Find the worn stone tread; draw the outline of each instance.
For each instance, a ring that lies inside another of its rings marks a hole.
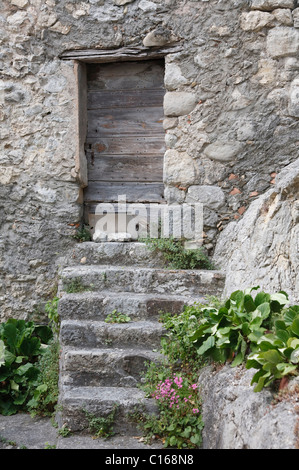
[[[92,387],[88,386],[86,387],[74,387],[70,388],[66,387],[64,389],[64,396],[65,400],[70,400],[85,399],[91,402],[96,401],[100,398],[101,400],[106,401],[113,404],[115,403],[126,404],[132,401],[140,400],[144,399],[144,392],[134,387],[130,388],[120,387]]]
[[[157,268],[147,268],[124,266],[124,267],[104,265],[93,265],[91,266],[76,266],[65,268],[61,274],[61,279],[60,292],[66,291],[67,286],[72,280],[76,279],[80,281],[81,285],[91,290],[113,290],[119,292],[152,293],[163,294],[167,293],[171,294],[196,295],[207,295],[211,294],[215,295],[222,293],[225,277],[222,272],[215,270],[173,270]]]
[[[82,262],[89,265],[109,263],[111,265],[125,266],[127,265],[134,266],[161,267],[165,266],[165,262],[161,254],[154,252],[147,247],[145,243],[139,242],[103,242],[99,243],[91,242],[85,242],[76,244],[68,254],[64,263],[68,266],[76,265]]]
[[[185,305],[193,305],[195,302],[206,303],[204,296],[167,294],[155,294],[124,292],[117,292],[105,290],[106,291],[96,292],[65,293],[59,302],[59,314],[61,319],[78,319],[103,320],[114,310],[127,315],[134,321],[150,319],[161,316],[161,312],[166,313],[181,313]]]
[[[97,417],[107,417],[117,405],[117,409],[114,424],[114,428],[115,432],[126,432],[128,436],[136,434],[136,423],[128,419],[128,415],[135,412],[137,409],[144,410],[149,413],[157,413],[157,408],[153,399],[146,398],[144,392],[135,387],[96,387],[89,386],[85,387],[62,387],[60,397],[60,406],[63,410],[63,415],[57,413],[57,421],[60,426],[65,425],[73,431],[81,431],[88,428],[89,424],[84,410]]]
[[[84,346],[92,348],[99,347],[106,347],[108,343],[112,347],[132,346],[148,349],[150,346],[155,347],[159,346],[161,337],[164,331],[163,327],[160,323],[147,321],[120,323],[108,323],[100,321],[80,320],[66,320],[61,322],[60,334],[61,340],[63,344],[75,347],[79,347],[83,344]]]
[[[131,387],[138,386],[146,369],[146,365],[152,362],[161,362],[165,359],[162,354],[156,351],[137,348],[117,349],[76,349],[64,348],[61,353],[64,373],[61,379],[63,385],[82,386],[96,386]]]

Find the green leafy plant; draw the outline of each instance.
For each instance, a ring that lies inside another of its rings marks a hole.
[[[50,443],[46,442],[45,445],[44,449],[56,449],[56,445],[48,444]]]
[[[25,408],[27,403],[33,396],[40,371],[36,364],[39,357],[44,351],[43,345],[48,343],[52,339],[53,334],[50,328],[46,326],[38,326],[31,322],[27,322],[23,320],[10,319],[0,325],[1,356],[0,375],[0,413],[6,415],[10,415],[15,413],[19,410]]]
[[[254,352],[249,355],[246,365],[248,369],[253,368],[258,369],[252,380],[252,384],[256,384],[254,391],[259,391],[273,383],[274,380],[283,378],[288,375],[298,375],[299,361],[299,305],[293,306],[286,309],[283,314],[283,318],[275,321],[273,332],[260,335],[256,340],[257,346]]]
[[[197,352],[200,356],[209,357],[218,362],[232,361],[232,365],[235,366],[244,362],[249,353],[255,350],[257,341],[266,331],[270,329],[276,316],[279,315],[287,302],[287,295],[283,292],[271,295],[264,292],[258,293],[254,299],[251,294],[253,290],[259,289],[259,287],[255,287],[243,291],[239,290],[232,293],[230,297],[220,308],[210,307],[202,307],[200,312],[202,316],[199,326],[190,339],[195,342],[197,348]]]
[[[107,416],[103,417],[98,417],[91,413],[85,409],[83,410],[89,423],[89,427],[92,433],[95,433],[95,437],[107,438],[111,437],[115,434],[113,430],[113,427],[115,420],[116,413],[119,405],[115,404],[111,412]]]
[[[53,332],[57,335],[58,335],[60,328],[60,321],[58,311],[58,305],[59,299],[58,297],[54,297],[53,299],[47,302],[45,306],[45,310],[48,315],[49,321],[49,325]]]
[[[176,447],[180,449],[186,447],[198,447],[201,443],[201,432],[203,428],[203,423],[198,403],[197,388],[197,383],[190,383],[190,379],[174,373],[172,377],[158,383],[152,395],[153,398],[159,402],[160,415],[154,424],[157,426],[156,433],[163,433],[165,437],[164,446]]]
[[[126,323],[130,321],[131,319],[128,315],[124,314],[123,314],[115,309],[115,310],[112,311],[112,313],[108,314],[105,320],[106,323]]]
[[[197,374],[192,375],[182,367],[178,373],[170,364],[159,365],[151,363],[148,368],[145,378],[145,383],[140,387],[146,392],[147,396],[155,399],[158,406],[159,411],[158,415],[153,414],[139,413],[138,420],[138,424],[142,429],[145,435],[146,440],[150,441],[153,436],[160,438],[163,442],[165,447],[188,448],[196,448],[201,444],[202,438],[203,421],[201,415],[201,404],[199,400],[196,381]]]
[[[33,392],[33,396],[27,404],[27,409],[33,415],[39,414],[40,415],[53,415],[57,403],[59,391],[58,387],[59,375],[59,362],[60,346],[58,340],[54,339],[50,341],[48,346],[38,360],[36,365],[40,372],[36,381],[36,387]]]
[[[171,364],[182,363],[190,368],[192,365],[198,369],[200,366],[200,361],[193,341],[190,339],[197,327],[201,316],[201,308],[203,305],[196,303],[190,306],[185,306],[182,313],[173,315],[171,314],[163,314],[160,319],[166,330],[166,332],[161,340],[161,352]]]
[[[221,363],[228,361],[234,366],[244,363],[248,369],[253,368],[258,369],[252,380],[252,384],[256,384],[253,390],[257,392],[270,385],[275,381],[290,375],[298,375],[299,363],[299,306],[288,306],[288,295],[283,291],[272,294],[258,292],[254,298],[252,292],[259,289],[258,286],[244,291],[235,291],[222,305],[214,306],[200,306],[197,315],[199,324],[195,331],[188,339],[197,349],[197,354],[201,357],[205,357]]]
[[[173,269],[214,269],[214,266],[202,248],[194,249],[186,249],[184,246],[184,239],[176,240],[172,238],[148,238],[143,240],[150,250],[161,252],[168,266]]]
[[[80,242],[90,241],[92,239],[91,236],[90,230],[88,225],[87,225],[84,224],[79,227],[74,236],[74,238]]]
[[[78,293],[92,290],[92,286],[85,286],[82,282],[80,278],[75,278],[73,279],[64,281],[64,288],[66,293]]]
[[[138,423],[149,441],[153,435],[163,440],[165,447],[188,448],[195,448],[200,445],[203,426],[201,414],[201,405],[196,383],[200,366],[200,362],[193,344],[189,339],[198,323],[197,313],[197,306],[186,307],[181,315],[176,315],[165,314],[160,318],[167,332],[161,343],[162,361],[157,363],[152,362],[148,364],[140,386],[147,396],[155,399],[159,410],[158,415],[151,415],[144,413],[139,414]]]
[[[69,437],[71,435],[71,431],[65,424],[58,430],[58,434],[63,437]]]

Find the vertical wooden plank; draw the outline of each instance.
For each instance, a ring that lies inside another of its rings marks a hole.
[[[86,65],[77,61],[74,64],[74,68],[77,84],[77,94],[76,98],[77,114],[77,146],[75,168],[76,174],[78,175],[78,179],[82,188],[86,187],[88,183],[87,160],[85,154],[85,143],[87,136],[87,127],[88,123],[87,114],[87,76]]]

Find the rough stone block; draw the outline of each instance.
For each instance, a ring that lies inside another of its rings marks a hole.
[[[23,8],[28,5],[28,0],[11,0],[11,4],[14,5],[18,6],[19,8]]]
[[[217,141],[210,144],[205,148],[204,152],[207,157],[213,160],[221,161],[225,162],[233,160],[241,149],[243,145],[238,142],[233,142]]]
[[[182,116],[187,114],[191,112],[195,108],[197,101],[196,94],[189,92],[167,92],[164,97],[164,114],[167,116]]]
[[[138,6],[138,8],[145,12],[149,12],[157,10],[157,5],[154,3],[150,1],[145,0],[141,0]]]
[[[169,90],[173,90],[177,89],[180,85],[184,85],[188,83],[188,81],[183,75],[181,69],[177,64],[173,63],[166,65],[165,74],[164,80],[166,88]]]
[[[251,8],[254,10],[258,10],[271,11],[277,8],[294,8],[294,0],[252,0]]]
[[[299,77],[298,77],[291,83],[290,92],[289,112],[291,116],[298,117],[299,117]]]
[[[296,8],[292,13],[294,22],[294,26],[295,28],[299,28],[299,8]]]
[[[25,11],[17,11],[17,12],[11,15],[7,18],[7,21],[10,25],[15,26],[20,26],[24,21],[28,19],[27,12]]]
[[[195,161],[185,152],[179,152],[175,150],[171,149],[166,151],[164,159],[164,182],[168,184],[177,185],[175,184],[186,185],[190,185],[195,183],[196,177],[196,170]]]
[[[292,13],[290,9],[286,9],[280,8],[279,9],[273,10],[272,14],[273,14],[276,20],[282,25],[288,26],[292,26],[293,24],[293,18]]]
[[[299,50],[299,31],[295,29],[287,27],[278,27],[280,28],[275,28],[269,31],[267,39],[267,48],[268,54],[272,57],[276,58],[291,55],[296,55]]]
[[[270,13],[258,11],[254,11],[247,13],[243,13],[241,16],[241,28],[245,31],[257,31],[265,27],[269,27],[274,25],[273,20],[274,22],[274,17],[275,16]]]
[[[166,133],[165,138],[165,144],[169,149],[174,148],[178,140],[176,135],[171,133]]]
[[[177,38],[173,35],[171,31],[165,28],[160,27],[148,33],[145,37],[143,41],[144,46],[148,47],[163,46],[167,44],[169,44],[175,41],[176,39]]]
[[[221,188],[217,186],[203,185],[201,186],[191,186],[188,191],[186,198],[186,202],[199,202],[211,209],[215,209],[216,210],[220,208],[224,205],[225,200],[225,196]]]
[[[163,122],[163,127],[165,130],[172,129],[177,126],[178,122],[178,118],[174,117],[175,118],[165,118]]]

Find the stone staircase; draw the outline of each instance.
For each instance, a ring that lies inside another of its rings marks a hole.
[[[61,346],[59,411],[58,420],[59,426],[65,425],[73,431],[81,431],[89,426],[84,409],[95,416],[107,417],[113,409],[114,405],[118,404],[114,432],[130,435],[135,434],[136,426],[127,417],[128,413],[141,406],[148,412],[155,412],[155,405],[152,399],[146,398],[138,387],[145,362],[161,360],[159,350],[163,329],[158,320],[161,312],[180,313],[185,305],[204,300],[205,295],[221,295],[224,283],[224,275],[218,271],[180,270],[165,269],[162,259],[154,254],[142,243],[98,243],[87,242],[76,245],[68,261],[68,267],[61,270],[59,293],[59,313],[61,321],[60,342]],[[105,318],[115,310],[129,316],[131,321],[127,323],[106,323]],[[67,293],[67,286],[72,288],[80,286],[81,292]]]

